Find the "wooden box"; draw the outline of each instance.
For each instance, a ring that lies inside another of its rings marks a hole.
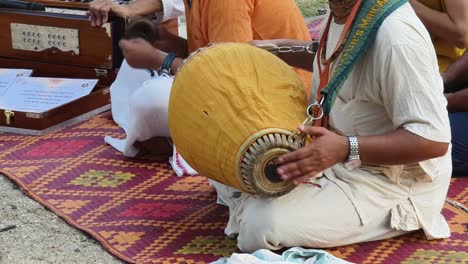
[[[118,47],[118,42],[125,26],[123,19],[112,19],[101,27],[92,27],[86,15],[86,5],[77,5],[81,3],[68,3],[67,8],[61,7],[54,7],[53,2],[47,2],[47,8],[45,12],[28,10],[0,9],[0,57],[20,59],[66,65],[80,66],[101,69],[112,69],[118,67],[122,61],[122,55]]]
[[[9,111],[9,109],[0,109],[0,131],[27,134],[41,135],[61,127],[75,123],[96,114],[110,109],[110,98],[109,87],[115,78],[123,58],[118,43],[125,31],[125,20],[117,18],[110,18],[109,22],[100,27],[92,27],[86,15],[88,5],[84,3],[55,1],[49,0],[35,0],[46,6],[46,11],[39,11],[8,9],[0,9],[0,68],[18,68],[33,69],[33,77],[42,77],[94,79],[99,79],[97,87],[90,94],[41,114]],[[177,34],[177,21],[173,20],[161,25],[171,31]]]

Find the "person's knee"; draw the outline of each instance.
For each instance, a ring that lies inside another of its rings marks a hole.
[[[279,244],[280,240],[278,236],[284,235],[283,225],[281,222],[281,217],[275,209],[274,207],[270,206],[262,206],[264,207],[250,208],[250,212],[245,212],[245,213],[241,220],[240,226],[240,230],[238,238],[238,246],[241,251],[246,252],[252,252],[261,249],[265,249],[276,250],[282,248]]]

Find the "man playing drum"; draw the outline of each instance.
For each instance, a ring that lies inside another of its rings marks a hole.
[[[277,170],[283,180],[293,180],[299,187],[281,198],[264,199],[244,193],[240,195],[230,188],[219,185],[217,190],[220,198],[230,206],[230,219],[225,231],[229,235],[238,235],[238,247],[244,251],[253,251],[262,248],[275,250],[284,247],[299,246],[323,248],[389,238],[422,229],[429,240],[450,237],[450,230],[441,212],[450,181],[451,171],[450,144],[450,131],[442,80],[438,72],[437,59],[429,34],[408,3],[398,0],[328,0],[331,11],[323,30],[317,55],[314,59],[313,97],[322,103],[320,111],[325,115],[320,121],[324,127],[300,127],[301,131],[308,134],[313,138],[312,142],[301,149],[281,156],[278,161],[281,165]],[[281,46],[308,45],[304,42],[289,40],[254,42],[257,46],[266,43]],[[304,65],[301,61],[284,59],[291,65]],[[311,181],[317,185],[304,184]]]
[[[278,198],[263,198],[244,193],[220,184],[215,185],[220,199],[230,207],[230,218],[225,231],[227,235],[238,236],[238,247],[245,252],[263,248],[275,250],[284,247],[300,246],[323,248],[388,238],[422,229],[429,240],[450,237],[450,230],[441,212],[450,181],[451,169],[450,146],[450,131],[442,80],[438,72],[437,59],[429,34],[406,0],[328,0],[331,11],[326,20],[317,53],[305,53],[299,60],[297,56],[282,56],[290,65],[306,68],[314,72],[312,99],[319,102],[315,112],[316,126],[299,127],[313,138],[312,143],[296,151],[280,156],[277,171],[283,180],[291,180],[299,186],[288,194]],[[304,41],[284,40],[253,42],[256,46],[309,46]],[[137,66],[145,68],[154,64],[141,55]],[[306,67],[311,59],[314,67]]]

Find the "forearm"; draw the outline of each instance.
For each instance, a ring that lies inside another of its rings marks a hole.
[[[358,137],[360,158],[362,163],[380,165],[391,165],[410,164],[438,157],[444,155],[447,151],[448,147],[448,143],[442,143],[429,140],[407,131],[403,129],[399,129],[388,134],[376,136],[368,136]]]
[[[409,0],[412,6],[418,16],[424,24],[430,33],[439,38],[446,40],[446,41],[455,45],[460,48],[466,48],[468,45],[468,33],[467,26],[464,20],[456,20],[450,17],[448,13],[441,12],[432,9],[424,5],[417,0]]]
[[[162,51],[167,52],[171,52],[175,54],[179,57],[184,58],[188,56],[188,45],[187,40],[171,33],[166,30],[159,27],[158,31],[159,39],[152,45],[156,48]]]
[[[468,85],[468,52],[465,52],[463,56],[454,63],[449,66],[445,73],[441,74],[444,80],[444,87],[446,92],[453,92],[460,88],[466,88]]]
[[[297,68],[303,69],[312,72],[313,70],[313,62],[315,54],[315,53],[311,54],[306,52],[301,52],[299,53],[286,53],[278,54],[279,59],[280,58],[291,66]]]
[[[310,53],[306,51],[305,52],[289,53],[279,53],[277,56],[290,65],[294,67],[303,69],[312,72],[313,70],[313,62],[315,57],[315,53]],[[303,46],[305,47],[312,43],[310,41],[292,40],[288,40],[284,39],[278,46]]]
[[[143,16],[160,12],[163,10],[162,0],[136,0],[136,1],[129,5],[125,7],[126,9],[126,16],[124,17],[130,17]]]
[[[288,53],[283,53],[279,52],[277,56],[291,66],[303,69],[312,72],[313,70],[313,61],[316,53],[309,53],[306,51],[302,52]],[[283,47],[288,46],[290,47],[295,46],[299,46],[306,47],[312,42],[308,41],[305,41],[289,39],[279,39],[274,41],[274,44],[279,47]]]
[[[447,108],[449,112],[463,112],[468,111],[468,87],[465,89],[455,93],[449,94],[447,97],[448,104]]]
[[[152,57],[153,65],[155,65],[151,68],[154,70],[159,70],[161,66],[166,58],[168,54],[160,50],[156,49]],[[171,74],[175,75],[180,67],[181,67],[184,61],[182,58],[176,57],[173,61],[171,65]]]

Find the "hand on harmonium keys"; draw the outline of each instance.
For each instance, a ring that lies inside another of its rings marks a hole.
[[[112,0],[93,0],[89,5],[89,10],[87,13],[93,27],[97,26],[101,26],[108,21],[110,11],[114,14],[119,17],[126,18],[127,16],[127,5],[121,5],[117,3]]]

